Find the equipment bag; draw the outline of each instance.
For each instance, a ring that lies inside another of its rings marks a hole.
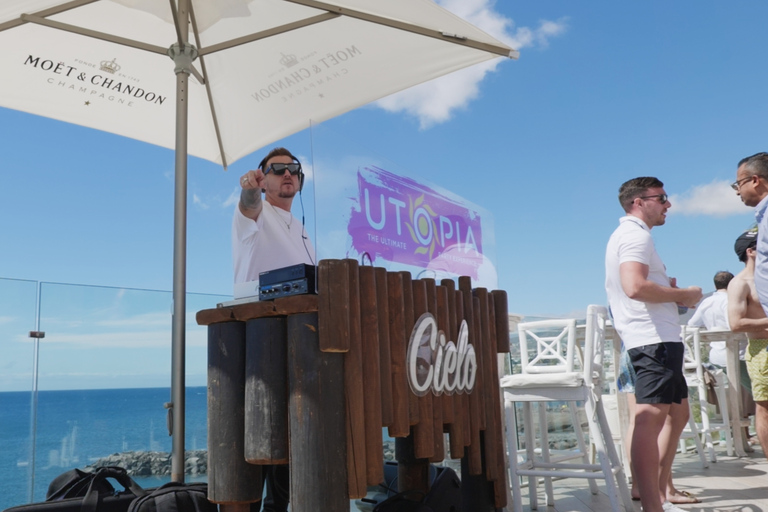
[[[48,500],[43,502],[30,504],[9,508],[4,512],[127,512],[129,505],[139,496],[146,494],[144,490],[135,482],[128,475],[125,469],[117,467],[105,467],[97,469],[90,473],[73,471],[62,474],[53,481],[49,487]],[[112,478],[126,490],[118,492],[106,479]]]
[[[461,482],[454,470],[448,467],[439,467],[437,474],[428,493],[420,491],[407,491],[396,494],[379,503],[372,511],[377,512],[461,512]]]
[[[169,482],[149,493],[135,499],[131,504],[127,512],[217,512],[217,505],[207,500],[207,483],[191,483]]]

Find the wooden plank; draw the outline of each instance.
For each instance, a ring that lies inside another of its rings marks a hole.
[[[471,443],[471,424],[470,417],[472,413],[471,403],[469,397],[469,393],[464,391],[459,394],[460,404],[458,410],[462,411],[463,425],[462,429],[463,433],[463,446],[468,447]],[[460,323],[466,321],[464,312],[463,299],[464,293],[459,290],[455,290],[455,302],[457,318],[460,322]],[[462,457],[465,450],[457,451],[457,453]]]
[[[419,421],[415,424],[413,429],[414,435],[414,454],[417,459],[427,458],[428,459],[434,456],[433,410],[432,398],[432,394],[429,392],[423,396],[417,397],[416,401],[419,413]],[[415,320],[428,311],[427,298],[427,292],[426,283],[422,280],[412,280],[413,300],[413,313]],[[431,364],[431,353],[423,355]],[[420,346],[419,351],[420,355],[424,349]]]
[[[467,412],[463,408],[462,397],[463,395],[455,390],[451,397],[453,404],[453,420],[448,426],[449,439],[450,457],[454,459],[462,459],[465,445],[464,441],[464,424]],[[458,338],[458,328],[459,324],[457,306],[455,284],[451,279],[445,279],[441,281],[442,287],[447,290],[448,312],[448,326],[449,338],[456,343]]]
[[[348,352],[350,344],[350,292],[348,267],[344,260],[320,260],[318,268],[318,282],[319,292],[318,303],[319,325],[319,336],[320,350],[326,352]]]
[[[366,457],[363,372],[360,315],[360,298],[359,265],[356,260],[346,259],[344,262],[347,268],[349,301],[349,350],[345,353],[344,364],[347,428],[347,467],[349,486],[349,495],[352,500],[363,497],[367,494],[366,475]]]
[[[279,298],[272,301],[277,314],[286,316],[296,314],[313,312],[317,312],[319,307],[319,296],[311,294],[307,294],[305,295],[297,295]]]
[[[235,320],[233,308],[229,307],[224,308],[217,308],[201,310],[196,313],[196,321],[198,325],[207,326],[217,323],[234,321]]]
[[[481,363],[482,356],[476,327],[473,301],[471,290],[467,288],[467,280],[460,279],[459,285],[461,290],[464,307],[464,317],[468,324],[469,332],[469,340],[475,351],[478,364],[477,376],[473,390],[469,393],[470,421],[470,442],[468,446],[469,468],[470,475],[478,475],[482,473],[482,456],[480,446],[480,431],[484,429],[484,414],[481,404],[482,397]]]
[[[510,353],[510,339],[509,322],[508,301],[507,292],[503,290],[493,290],[491,293],[494,303],[495,332],[496,350],[499,353]]]
[[[288,317],[287,322],[289,362],[288,368],[289,392],[291,462],[290,467],[290,509],[294,512],[311,512],[318,511],[349,512],[348,479],[346,469],[346,460],[343,363],[344,354],[319,351],[318,313],[306,313]]]
[[[410,273],[402,270],[399,274],[402,276],[403,286],[404,315],[405,335],[406,348],[410,342],[410,337],[417,317],[414,311],[412,278]],[[409,397],[409,420],[411,427],[420,422],[420,410],[418,398],[415,394],[411,393],[409,387],[408,399]]]
[[[261,467],[247,463],[243,456],[244,434],[245,370],[245,324],[241,322],[214,323],[208,327],[208,386],[207,390],[208,410],[208,497],[211,502],[224,504],[252,503],[262,499],[262,479]]]
[[[389,305],[390,319],[389,333],[390,337],[390,359],[392,390],[393,418],[392,424],[387,431],[392,438],[398,438],[408,436],[410,432],[409,407],[409,397],[410,393],[406,372],[406,357],[407,345],[404,319],[405,315],[404,308],[404,295],[402,274],[393,272],[387,274],[388,301]]]
[[[381,408],[382,426],[388,427],[392,425],[394,420],[392,392],[392,379],[390,339],[390,323],[388,281],[386,269],[381,267],[376,267],[375,270],[377,303],[380,321],[377,323],[379,331],[380,365],[381,399],[382,404]]]
[[[433,455],[429,458],[430,462],[442,462],[445,458],[445,447],[443,429],[443,397],[430,392],[430,397],[432,404],[432,422],[433,444]],[[435,280],[431,278],[423,278],[426,287],[427,301],[427,308],[438,323],[438,331],[439,329],[439,324],[438,320],[439,316],[437,294],[437,289]],[[435,366],[435,357],[438,351],[433,351],[431,361],[434,369]]]
[[[366,459],[366,480],[367,486],[375,486],[384,480],[383,465],[381,387],[379,336],[379,312],[377,304],[376,278],[374,268],[370,266],[363,266],[359,268],[360,291],[360,315],[362,346],[362,360],[364,392],[364,408]],[[385,317],[381,317],[382,323],[389,320]]]
[[[502,508],[506,506],[507,502],[507,493],[508,487],[505,455],[504,432],[502,421],[503,413],[502,407],[501,392],[499,384],[499,373],[498,356],[494,355],[495,363],[492,367],[493,390],[492,401],[493,399],[494,420],[491,426],[494,431],[497,455],[497,464],[496,477],[493,481],[494,489],[494,500],[496,508]],[[497,309],[495,304],[496,290],[489,294],[490,335],[492,340],[498,340],[496,329],[498,323],[496,320],[496,313]]]
[[[284,317],[250,319],[246,322],[245,341],[246,345],[245,360],[245,433],[244,456],[246,461],[253,464],[285,464],[289,463],[288,434],[288,398],[286,321]]]
[[[485,435],[485,456],[484,460],[486,476],[490,482],[498,478],[498,456],[501,445],[501,438],[497,436],[497,432],[495,428],[496,420],[496,402],[493,395],[498,395],[498,387],[494,379],[494,369],[496,365],[496,340],[491,338],[490,328],[491,322],[488,291],[484,288],[476,288],[473,292],[478,314],[477,324],[480,331],[481,347],[483,351],[483,373],[482,392],[484,397],[486,422]]]
[[[253,319],[266,317],[285,316],[298,313],[318,311],[319,305],[319,296],[309,294],[284,297],[269,301],[257,301],[231,306],[202,310],[195,315],[198,325],[209,325],[236,320],[245,322]]]
[[[255,302],[234,306],[232,307],[235,319],[244,322],[251,319],[274,316],[278,316],[274,309],[274,305],[272,301]]]
[[[450,318],[450,305],[448,299],[448,288],[439,285],[436,289],[438,317],[438,329],[443,332],[447,342],[452,340],[455,344],[455,338],[451,338],[451,330],[449,326]],[[447,426],[453,423],[455,415],[454,412],[454,400],[452,394],[444,391],[441,396],[442,406],[442,421],[444,426],[444,431],[449,432]]]

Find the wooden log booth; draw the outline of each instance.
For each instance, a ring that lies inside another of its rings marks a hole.
[[[462,458],[462,498],[464,510],[491,510],[506,506],[508,487],[503,437],[497,354],[510,350],[506,291],[472,290],[470,277],[460,277],[457,290],[453,280],[412,279],[409,272],[392,272],[346,260],[320,260],[318,268],[318,295],[303,295],[199,311],[196,322],[208,326],[208,463],[209,499],[230,512],[244,510],[262,497],[261,465],[290,463],[290,501],[293,512],[348,512],[350,499],[365,498],[368,487],[384,482],[382,427],[395,439],[398,465],[398,490],[429,490],[429,463]]]

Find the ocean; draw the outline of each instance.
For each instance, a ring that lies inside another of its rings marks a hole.
[[[168,434],[165,403],[170,401],[170,388],[143,388],[139,389],[116,389],[39,391],[38,396],[36,437],[31,436],[31,409],[32,397],[30,392],[0,392],[0,510],[17,505],[44,500],[48,485],[54,477],[72,468],[82,468],[105,456],[128,451],[171,452],[171,438]],[[205,387],[191,387],[186,389],[186,450],[207,449],[207,404]],[[165,477],[133,478],[144,487],[154,487],[170,480],[169,476]],[[34,442],[34,462],[31,454]]]

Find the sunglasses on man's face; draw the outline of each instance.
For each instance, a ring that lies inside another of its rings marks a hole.
[[[265,172],[265,174],[271,172],[277,176],[283,176],[287,170],[292,176],[300,175],[301,171],[301,163],[291,163],[287,164],[283,163],[271,163]]]

